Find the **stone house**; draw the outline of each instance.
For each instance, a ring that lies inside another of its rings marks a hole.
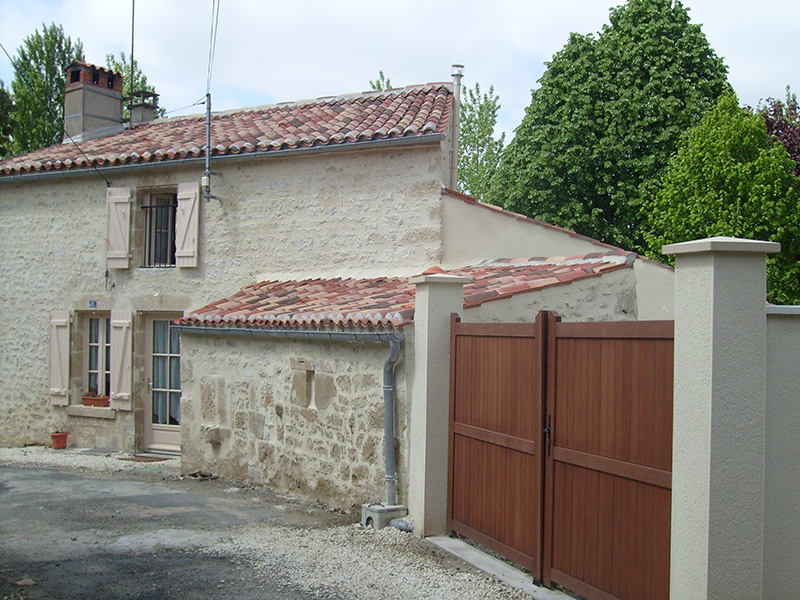
[[[342,507],[381,500],[388,489],[424,527],[439,487],[428,485],[441,460],[441,424],[430,416],[447,405],[447,361],[434,347],[447,333],[450,311],[474,321],[531,320],[540,308],[557,309],[565,319],[670,319],[672,270],[582,236],[479,203],[456,192],[458,83],[438,83],[215,113],[210,120],[211,156],[207,165],[205,116],[152,119],[152,105],[137,106],[130,125],[122,125],[119,75],[83,62],[69,67],[65,129],[74,140],[0,162],[0,300],[12,316],[1,329],[0,446],[46,443],[53,422],[68,421],[71,446],[182,452],[183,470],[212,470],[230,478],[269,483]],[[387,482],[384,442],[396,440],[394,479]],[[385,412],[382,379],[391,376],[393,410]],[[85,406],[85,393],[108,399],[108,406]]]

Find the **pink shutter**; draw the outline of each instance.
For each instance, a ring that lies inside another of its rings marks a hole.
[[[123,310],[112,310],[111,315],[111,374],[110,407],[120,410],[132,410],[132,385],[133,381],[132,364],[132,312]]]
[[[199,183],[178,183],[176,230],[176,267],[198,267],[199,231]]]
[[[70,323],[70,316],[68,310],[56,310],[51,313],[50,324],[50,401],[53,405],[64,406],[69,405]]]
[[[107,188],[107,235],[106,264],[108,268],[127,269],[130,265],[130,231],[131,209],[131,197],[130,188]]]

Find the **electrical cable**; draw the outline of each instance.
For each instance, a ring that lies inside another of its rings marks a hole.
[[[207,83],[206,92],[210,93],[213,64],[215,55],[216,41],[217,36],[220,7],[220,0],[212,0],[212,6],[211,25],[209,47],[208,69],[207,76]]]

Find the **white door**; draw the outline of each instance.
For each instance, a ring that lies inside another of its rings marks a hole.
[[[181,388],[180,369],[180,332],[170,328],[170,323],[181,315],[161,315],[146,318],[146,364],[147,396],[145,400],[145,447],[150,450],[180,451],[180,424],[181,420],[180,409]]]

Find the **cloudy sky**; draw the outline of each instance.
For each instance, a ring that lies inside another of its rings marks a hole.
[[[396,86],[450,80],[451,63],[465,64],[465,85],[494,86],[502,105],[498,127],[510,133],[519,123],[546,62],[566,43],[570,32],[595,33],[608,21],[608,9],[623,0],[221,0],[211,91],[214,111],[363,91],[382,69]],[[754,105],[763,97],[784,98],[787,83],[797,92],[800,60],[800,1],[790,0],[684,0],[693,22],[701,24],[711,46],[730,68],[730,80],[742,103]],[[135,0],[135,57],[160,96],[160,104],[174,115],[202,112],[202,107],[185,108],[205,96],[213,0]],[[131,52],[131,0],[0,0],[0,43],[13,58],[25,36],[46,23],[60,23],[68,35],[83,42],[87,61],[104,66],[106,53]],[[8,58],[0,50],[0,79],[9,85],[14,76]]]

